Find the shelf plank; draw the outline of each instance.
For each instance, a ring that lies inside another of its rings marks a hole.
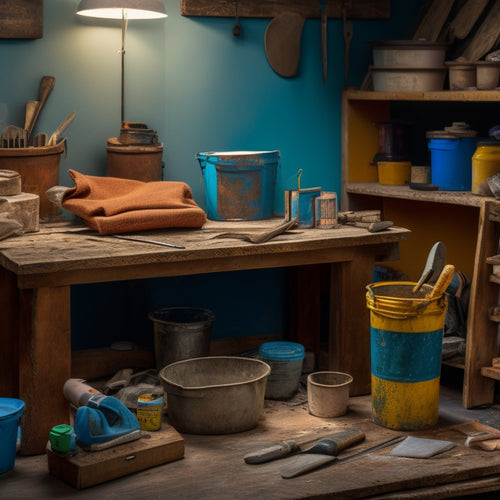
[[[490,200],[495,198],[482,197],[474,195],[470,192],[460,191],[425,191],[413,190],[406,186],[401,186],[383,185],[377,182],[361,182],[359,183],[347,183],[346,188],[346,192],[350,194],[358,194],[362,195],[402,199],[414,201],[418,201],[476,207],[480,208],[486,200]]]
[[[272,18],[285,11],[289,11],[300,14],[306,18],[320,18],[320,3],[307,0],[191,0],[181,0],[181,15],[185,16],[206,17],[235,17],[237,4],[238,16],[244,18]],[[390,0],[357,0],[351,3],[347,14],[350,19],[390,19]],[[326,11],[329,18],[342,18],[343,0],[334,0],[326,3]]]
[[[485,377],[496,380],[500,380],[500,368],[496,367],[482,367],[480,371],[482,376]]]
[[[487,102],[500,100],[500,90],[461,91],[453,91],[449,90],[426,92],[392,92],[366,91],[351,87],[344,88],[344,97],[350,100],[371,101],[445,101],[468,102]]]

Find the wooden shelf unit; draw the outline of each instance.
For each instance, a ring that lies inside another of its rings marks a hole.
[[[377,181],[377,167],[372,161],[379,148],[376,123],[404,119],[412,123],[412,163],[418,165],[429,156],[426,145],[425,131],[441,129],[455,121],[466,121],[483,136],[487,135],[488,128],[496,124],[495,117],[500,109],[500,91],[457,91],[390,93],[358,90],[346,87],[342,100],[342,179],[341,210],[381,209],[384,218],[412,230],[412,239],[400,244],[400,260],[395,265],[412,280],[417,280],[424,266],[429,250],[436,241],[442,241],[447,247],[447,261],[471,278],[471,289],[468,315],[466,353],[463,365],[452,364],[464,370],[463,403],[465,409],[494,402],[494,379],[499,379],[491,361],[498,356],[497,323],[489,320],[489,309],[497,305],[500,288],[490,280],[491,265],[487,263],[487,258],[499,253],[500,217],[500,202],[491,197],[480,197],[468,192],[442,191],[417,191],[405,186],[380,185]]]

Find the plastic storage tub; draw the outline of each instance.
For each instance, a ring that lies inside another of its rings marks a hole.
[[[197,158],[200,164],[204,181],[207,212],[208,218],[212,220],[259,220],[273,217],[275,180],[277,169],[280,164],[280,151],[243,151],[198,153]]]
[[[301,344],[292,342],[278,341],[276,342],[268,342],[261,345],[259,349],[259,358],[271,366],[271,372],[268,378],[265,395],[267,399],[285,400],[290,399],[297,392],[302,371],[303,360],[305,356],[305,349]]]

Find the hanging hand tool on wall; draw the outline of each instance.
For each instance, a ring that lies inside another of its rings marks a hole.
[[[322,68],[323,76],[323,82],[326,83],[327,81],[327,23],[328,19],[326,9],[326,0],[320,0],[320,13],[321,35]]]
[[[351,0],[344,0],[342,9],[343,29],[344,44],[345,64],[345,78],[347,78],[349,70],[349,63],[350,45],[353,35],[353,26],[352,22],[347,17],[347,13],[351,6]]]
[[[295,76],[299,66],[301,42],[302,32],[305,21],[304,17],[294,12],[284,11],[274,18],[269,24],[266,30],[264,39],[266,56],[271,67],[278,75],[289,78]]]
[[[239,37],[241,33],[241,29],[239,23],[238,1],[238,0],[235,0],[235,24],[232,31],[234,37]]]

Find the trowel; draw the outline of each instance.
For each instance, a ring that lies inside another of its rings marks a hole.
[[[446,263],[446,246],[441,242],[436,242],[431,249],[428,255],[424,269],[417,283],[413,289],[413,293],[418,292],[424,283],[432,284],[436,282]]]
[[[343,450],[365,439],[365,433],[358,429],[348,429],[333,434],[321,440],[312,446],[306,449],[301,451],[301,445],[295,441],[291,440],[282,441],[270,446],[245,455],[244,460],[247,464],[260,464],[289,456],[293,454],[299,455],[310,454],[315,457],[322,456],[332,460]],[[306,456],[305,461],[309,461]]]

